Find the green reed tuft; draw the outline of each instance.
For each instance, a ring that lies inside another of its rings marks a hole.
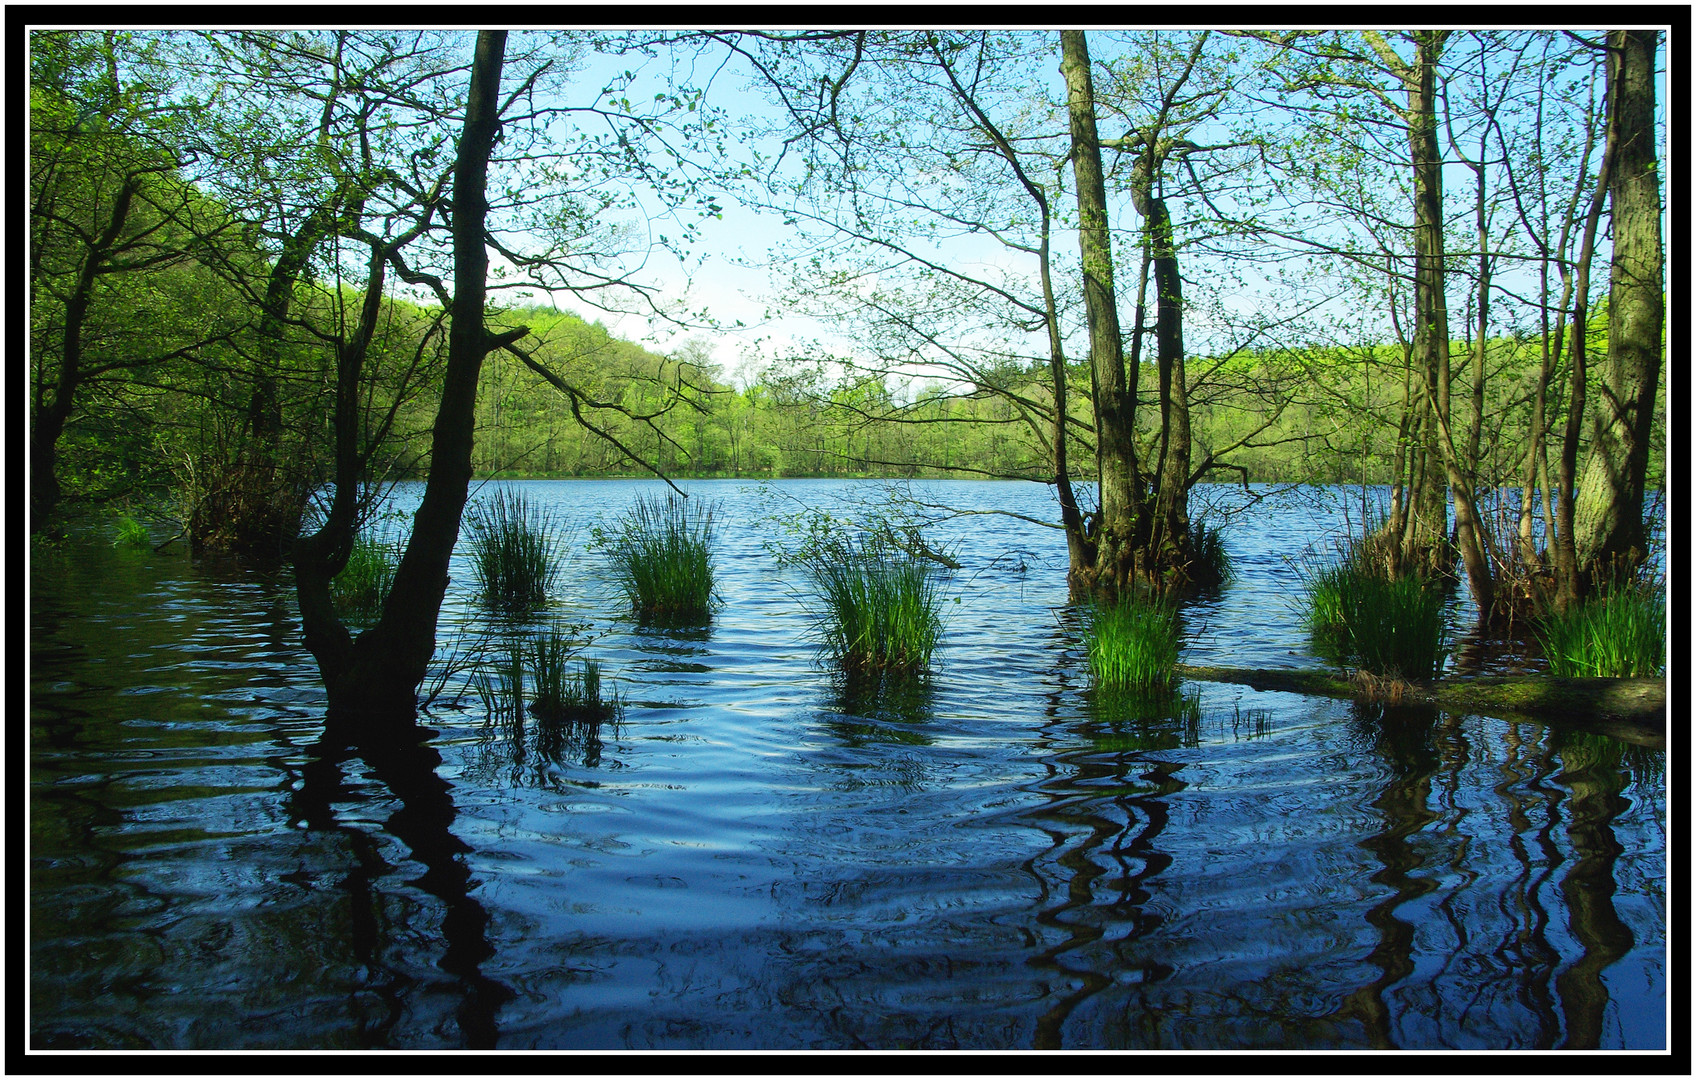
[[[531,611],[543,605],[560,571],[558,548],[561,530],[554,518],[518,492],[506,488],[473,508],[467,518],[470,545],[469,556],[484,604],[509,613]]]
[[[117,548],[130,549],[145,549],[151,546],[150,534],[145,524],[141,523],[128,513],[123,513],[118,518],[113,546]]]
[[[1223,543],[1221,526],[1212,524],[1204,518],[1197,518],[1192,522],[1190,530],[1192,549],[1192,556],[1187,571],[1190,580],[1200,586],[1211,587],[1225,584],[1233,578],[1234,570],[1231,558]]]
[[[622,713],[622,703],[616,693],[604,697],[601,667],[595,660],[581,660],[573,667],[571,661],[576,651],[570,639],[556,630],[533,639],[529,648],[529,672],[533,689],[530,712],[543,722],[576,721],[596,721],[613,718]]]
[[[714,584],[712,559],[717,503],[690,502],[670,491],[663,497],[643,496],[608,529],[595,531],[595,544],[606,552],[620,590],[641,622],[672,626],[699,624],[712,618]]]
[[[1091,674],[1096,687],[1111,692],[1150,693],[1170,690],[1175,684],[1179,642],[1177,612],[1171,605],[1138,595],[1130,595],[1113,605],[1099,604],[1091,609],[1085,621],[1084,637]]]
[[[843,675],[854,681],[912,677],[927,672],[943,631],[938,566],[922,557],[873,540],[859,542],[839,538],[822,545],[804,564],[813,588],[812,611],[824,652]]]
[[[1565,613],[1545,616],[1537,632],[1553,675],[1560,677],[1654,677],[1664,672],[1665,605],[1657,589],[1640,586],[1618,587]]]
[[[1437,677],[1447,653],[1443,617],[1444,598],[1440,589],[1422,577],[1407,575],[1393,580],[1351,546],[1336,563],[1304,571],[1305,617],[1316,653],[1333,662],[1389,678],[1427,680]]]
[[[338,613],[344,620],[363,623],[374,621],[380,616],[383,604],[392,585],[400,556],[394,544],[362,535],[355,541],[347,562],[331,583],[331,594]]]

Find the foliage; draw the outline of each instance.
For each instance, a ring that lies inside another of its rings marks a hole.
[[[939,569],[933,562],[873,538],[859,539],[837,537],[821,544],[803,565],[813,589],[812,611],[822,650],[836,670],[851,682],[863,684],[921,676],[928,671],[943,630]]]
[[[1382,677],[1429,681],[1439,673],[1446,655],[1442,592],[1435,583],[1411,574],[1392,579],[1366,553],[1365,544],[1348,545],[1335,563],[1303,570],[1305,617],[1317,655],[1344,666],[1353,666]]]
[[[475,505],[467,514],[470,547],[469,556],[484,604],[494,609],[513,612],[531,611],[543,605],[560,572],[560,556],[557,549],[562,543],[562,530],[552,514],[531,503],[520,491],[500,488],[492,497]]]
[[[1138,595],[1128,595],[1115,605],[1096,605],[1086,615],[1084,638],[1092,679],[1096,687],[1112,692],[1157,693],[1170,691],[1176,681],[1176,667],[1179,651],[1179,629],[1176,609],[1169,604]]]
[[[641,496],[610,528],[594,530],[593,544],[605,551],[620,589],[640,621],[668,625],[684,625],[708,621],[713,607],[713,578],[712,559],[717,503],[690,503],[673,491],[661,497]]]
[[[395,543],[361,534],[355,541],[346,564],[331,582],[331,593],[339,616],[345,621],[362,624],[374,622],[380,615],[399,563],[399,550]]]
[[[1616,587],[1563,614],[1550,614],[1543,619],[1537,633],[1553,675],[1564,677],[1598,677],[1613,678],[1658,676],[1664,671],[1665,621],[1664,594],[1658,589],[1639,585]]]

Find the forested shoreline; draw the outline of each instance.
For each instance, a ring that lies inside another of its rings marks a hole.
[[[529,476],[974,477],[1036,480],[1053,490],[1073,602],[1105,603],[1220,584],[1229,572],[1197,492],[1210,483],[1349,483],[1386,489],[1344,562],[1390,585],[1467,580],[1483,630],[1575,609],[1618,588],[1649,589],[1653,494],[1665,474],[1665,302],[1656,31],[548,32],[35,30],[31,34],[31,532],[48,539],[66,502],[114,506],[171,520],[191,551],[293,564],[308,642],[331,684],[386,712],[409,713],[473,478]],[[782,226],[763,259],[772,310],[829,330],[721,360],[736,320],[688,309],[644,268],[711,243],[730,202]],[[425,484],[383,619],[356,635],[336,614],[330,592],[393,481]],[[643,315],[676,332],[662,349],[622,340],[572,310]]]

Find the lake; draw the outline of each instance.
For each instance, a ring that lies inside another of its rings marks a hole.
[[[366,757],[323,739],[324,696],[300,637],[291,573],[115,550],[102,537],[32,554],[30,590],[29,1037],[32,1048],[594,1048],[1659,1049],[1667,1046],[1667,794],[1664,752],[1526,720],[1383,708],[1206,682],[1186,686],[1197,705],[1172,717],[1121,718],[1092,704],[1075,615],[1066,610],[1062,535],[1008,516],[962,516],[928,535],[957,547],[944,644],[928,689],[897,701],[846,701],[817,661],[801,576],[774,559],[775,515],[865,490],[841,481],[686,481],[692,494],[721,502],[719,611],[709,628],[650,631],[626,619],[587,537],[655,481],[542,481],[513,484],[571,524],[575,535],[547,620],[587,626],[585,649],[627,702],[622,720],[556,746],[490,722],[458,672],[421,720],[433,733],[418,745]],[[1349,492],[1328,502],[1265,500],[1231,519],[1224,534],[1237,579],[1185,608],[1185,663],[1314,667],[1296,607],[1303,549],[1346,525]],[[921,482],[914,489],[941,504],[1054,519],[1053,498],[1040,484]],[[437,655],[450,657],[486,625],[457,552]]]

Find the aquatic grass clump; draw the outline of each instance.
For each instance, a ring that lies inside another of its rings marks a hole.
[[[467,517],[470,545],[469,556],[483,602],[494,609],[511,612],[531,611],[543,605],[560,571],[558,548],[560,529],[552,516],[530,503],[523,494],[506,488],[473,508]]]
[[[689,502],[673,491],[662,497],[642,496],[608,529],[595,531],[595,544],[606,552],[619,588],[640,622],[671,626],[691,625],[711,620],[714,584],[712,554],[716,531],[717,503]]]
[[[1443,592],[1420,576],[1406,575],[1392,580],[1369,561],[1346,552],[1341,562],[1306,572],[1303,583],[1306,603],[1305,617],[1316,653],[1328,660],[1390,679],[1429,680],[1437,676],[1446,657]]]
[[[1156,694],[1170,690],[1176,682],[1176,667],[1179,650],[1179,632],[1176,608],[1141,595],[1130,595],[1115,604],[1097,604],[1087,614],[1083,636],[1094,686],[1109,692],[1129,692],[1135,694]]]
[[[120,514],[117,524],[113,547],[123,549],[145,549],[151,546],[150,534],[146,526],[128,514]]]
[[[851,682],[862,684],[891,678],[906,679],[927,673],[944,629],[938,567],[921,556],[872,540],[835,539],[823,546],[803,564],[814,590],[812,609],[823,650],[835,668]]]
[[[1536,633],[1549,663],[1550,673],[1558,677],[1587,677],[1618,678],[1659,676],[1664,672],[1665,604],[1655,590],[1642,587],[1621,587],[1584,603],[1565,614],[1546,615]]]
[[[1223,543],[1222,526],[1213,524],[1204,518],[1197,518],[1192,522],[1190,530],[1191,544],[1191,560],[1186,569],[1190,581],[1204,587],[1215,587],[1229,582],[1234,577],[1234,569],[1231,558]]]
[[[380,616],[382,607],[394,579],[400,556],[394,544],[361,535],[355,541],[346,564],[330,583],[331,594],[338,614],[346,621],[369,622]]]
[[[614,718],[621,714],[623,706],[616,692],[604,697],[601,667],[595,660],[580,660],[574,668],[571,662],[576,650],[570,638],[556,630],[534,639],[529,649],[529,672],[533,689],[530,712],[544,722],[575,721],[597,721]]]

